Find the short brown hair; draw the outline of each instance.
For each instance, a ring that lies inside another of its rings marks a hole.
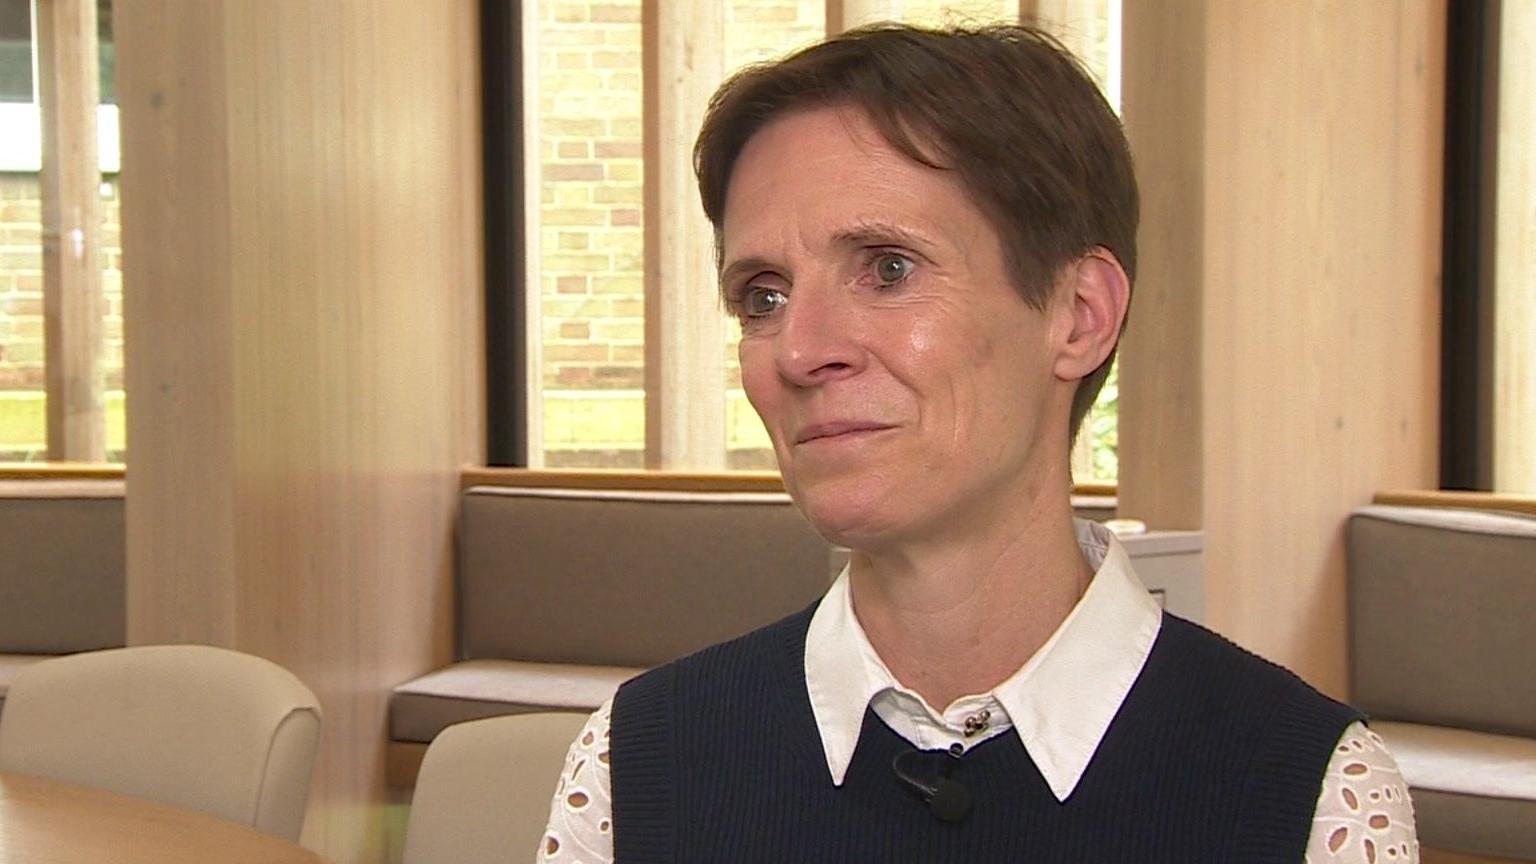
[[[749,139],[766,124],[792,110],[843,104],[865,112],[887,141],[910,159],[936,169],[952,170],[996,227],[1025,302],[1043,309],[1058,270],[1098,246],[1111,250],[1134,280],[1139,203],[1131,155],[1119,120],[1081,64],[1053,36],[1027,25],[1003,25],[939,30],[887,23],[849,31],[770,63],[748,67],[725,82],[712,97],[693,155],[705,213],[714,227],[718,254],[730,177],[736,160]],[[1073,437],[1104,383],[1114,353],[1080,382],[1073,401],[1070,428]]]

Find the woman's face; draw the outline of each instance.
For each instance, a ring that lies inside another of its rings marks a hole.
[[[772,439],[786,486],[807,518],[829,539],[862,550],[954,537],[1036,498],[1050,460],[1066,461],[1067,417],[1075,383],[1053,375],[1052,356],[1071,323],[1054,302],[1043,312],[1027,306],[1016,289],[995,230],[951,173],[920,165],[888,145],[860,111],[820,107],[785,114],[757,133],[743,149],[732,174],[723,223],[722,290],[744,329],[739,351],[744,387]]]

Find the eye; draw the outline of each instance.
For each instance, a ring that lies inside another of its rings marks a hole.
[[[875,257],[872,264],[872,273],[881,286],[890,286],[902,282],[910,276],[915,267],[915,263],[909,258],[902,254],[891,252],[884,252]]]
[[[747,319],[764,317],[771,314],[787,303],[787,296],[780,290],[769,286],[753,285],[747,287],[739,304],[740,314]]]

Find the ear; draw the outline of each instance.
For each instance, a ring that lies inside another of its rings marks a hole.
[[[1100,366],[1116,346],[1127,311],[1130,291],[1129,279],[1115,255],[1105,247],[1097,247],[1060,270],[1055,296],[1058,340],[1053,372],[1061,380],[1075,381],[1084,378]]]

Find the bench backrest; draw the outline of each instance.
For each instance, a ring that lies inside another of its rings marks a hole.
[[[1531,658],[1536,657],[1536,517],[1473,510],[1377,505],[1355,511],[1348,525],[1348,569],[1353,702],[1372,715],[1387,719],[1536,737],[1536,686],[1532,683]]]
[[[842,554],[813,531],[784,493],[584,490],[484,486],[468,488],[462,498],[458,557],[459,649],[461,659],[494,658],[648,668],[748,631],[805,607],[823,593],[843,561]]]
[[[124,487],[123,480],[0,480],[0,654],[57,654],[122,646],[126,631]]]

